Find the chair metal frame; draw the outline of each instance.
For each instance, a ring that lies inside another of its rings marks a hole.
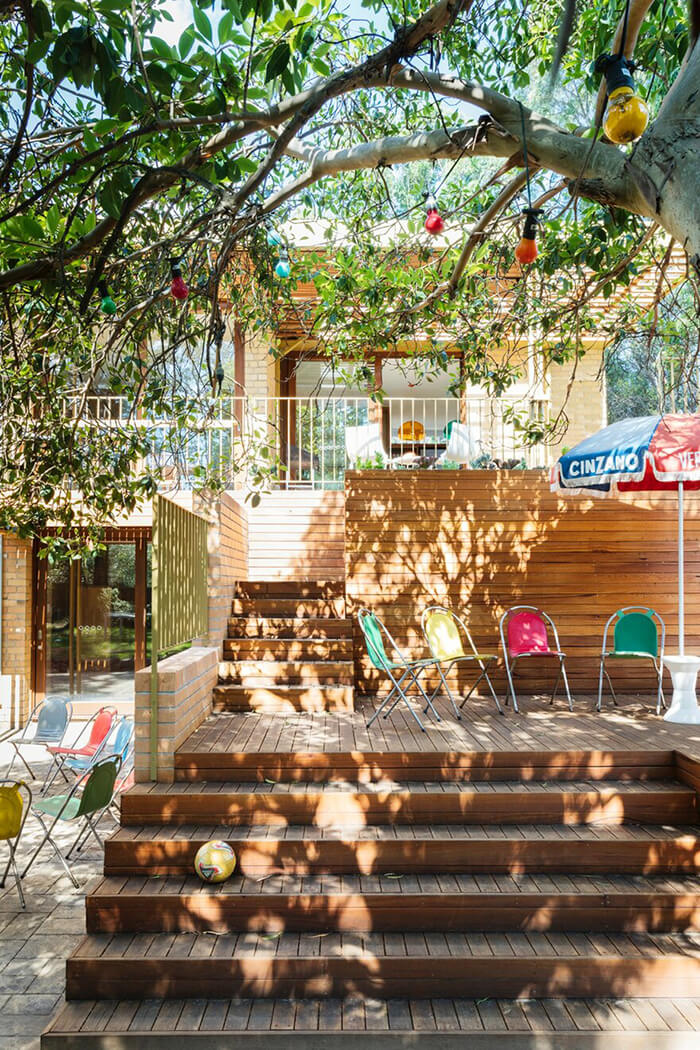
[[[631,605],[620,609],[613,613],[606,622],[604,630],[600,661],[598,697],[596,711],[601,712],[602,706],[603,674],[607,680],[614,704],[617,707],[617,697],[609,674],[605,666],[606,659],[624,658],[629,659],[650,659],[653,665],[658,679],[656,713],[661,714],[661,708],[666,709],[665,697],[663,691],[663,662],[665,642],[665,623],[662,617],[652,608],[644,605]],[[650,653],[626,653],[607,650],[607,640],[610,627],[613,621],[619,622],[627,615],[634,612],[646,614],[655,625],[657,632],[657,658]],[[660,646],[659,648],[659,625],[661,629]]]
[[[560,681],[564,683],[569,709],[573,712],[573,704],[565,667],[566,654],[561,650],[557,628],[551,617],[540,608],[530,605],[516,605],[505,611],[499,622],[499,628],[510,695],[513,701],[514,711],[519,714],[519,709],[514,684],[514,678],[517,661],[522,658],[541,657],[554,657],[558,659],[558,671],[550,699],[550,706],[554,701]],[[551,630],[556,649],[540,650],[518,653],[511,657],[507,641],[506,630],[508,621],[512,615],[521,611],[531,611],[541,618],[549,632]],[[506,698],[506,707],[509,701],[507,693]]]
[[[35,774],[29,763],[22,754],[20,748],[24,746],[33,746],[46,748],[49,744],[53,746],[60,746],[64,740],[66,732],[72,720],[73,708],[70,700],[65,700],[61,697],[49,695],[35,705],[18,735],[14,735],[7,738],[7,743],[11,744],[14,750],[10,764],[5,774],[6,778],[11,779],[11,772],[18,757],[33,780],[39,779]],[[64,702],[67,710],[67,718],[61,737],[50,741],[35,740],[38,723],[39,712],[44,705],[53,700],[60,700]],[[28,732],[36,717],[37,723],[34,738],[26,739]]]
[[[49,747],[49,752],[53,758],[53,762],[48,771],[41,789],[41,794],[46,794],[60,772],[69,784],[69,779],[66,775],[64,767],[69,759],[76,757],[84,757],[77,754],[81,749],[81,739],[89,740],[91,729],[98,716],[106,711],[111,712],[112,718],[111,724],[109,729],[93,754],[89,756],[93,765],[96,760],[103,755],[110,734],[118,715],[117,709],[109,705],[104,705],[97,710],[85,723],[70,748],[64,753],[57,754],[50,749],[63,746],[59,744],[54,744]]]
[[[135,749],[135,742],[133,734],[126,750],[122,755],[122,764],[117,774],[112,797],[108,805],[101,810],[93,822],[96,829],[105,816],[109,815],[116,825],[120,825],[120,809],[117,801],[127,788],[131,786],[128,782],[134,771]],[[70,857],[73,852],[80,852],[90,833],[90,828],[86,824],[81,835],[75,840],[66,857]]]
[[[101,849],[105,848],[97,830],[95,814],[99,812],[99,819],[112,802],[114,791],[108,805],[88,813],[78,813],[73,817],[62,817],[73,799],[87,784],[90,777],[94,776],[101,766],[113,762],[116,766],[115,782],[121,768],[122,761],[119,755],[109,755],[101,758],[77,780],[71,789],[63,798],[63,802],[48,826],[42,813],[34,807],[32,811],[42,827],[44,835],[27,864],[20,877],[25,878],[45,844],[49,842],[62,866],[76,888],[80,889],[80,884],[74,875],[68,863],[68,859],[78,844],[83,843],[88,834],[93,835]],[[78,835],[64,856],[51,834],[61,820],[68,822],[74,820],[86,822],[79,829]]]
[[[4,841],[8,844],[9,856],[0,883],[0,888],[4,889],[9,872],[12,870],[21,907],[26,910],[26,903],[19,873],[16,862],[16,854],[33,800],[33,793],[24,780],[16,780],[10,777],[0,778],[0,786],[14,786],[25,789],[28,797],[23,807],[22,817],[18,833],[14,839],[8,838],[0,841]]]
[[[411,698],[403,688],[405,680],[409,679],[408,688],[414,685],[425,703],[424,715],[429,709],[439,723],[441,719],[430,698],[418,679],[421,673],[437,662],[433,659],[407,660],[403,654],[386,626],[378,616],[366,607],[362,607],[358,612],[358,620],[370,657],[377,668],[383,670],[388,676],[392,684],[392,688],[367,723],[367,729],[393,699],[394,695],[398,694],[388,710],[384,714],[384,718],[388,717],[400,701],[404,700],[410,712],[422,731],[426,731],[423,723],[411,704]],[[398,660],[390,661],[386,653],[378,651],[365,631],[363,620],[368,617],[372,617],[378,626],[380,632],[388,641]],[[393,672],[402,671],[399,678]]]
[[[462,618],[449,607],[438,605],[431,605],[422,612],[421,627],[427,644],[436,664],[441,680],[431,695],[431,701],[435,699],[443,687],[459,720],[461,716],[461,711],[480,683],[485,679],[500,715],[505,713],[499,701],[488,672],[488,663],[497,659],[497,654],[482,654],[477,650],[468,627]],[[444,661],[435,654],[427,629],[427,622],[431,614],[444,614],[457,623],[457,628],[467,640],[472,652],[470,656],[466,651],[461,655]],[[454,665],[460,662],[477,663],[482,672],[458,707],[446,678]],[[442,671],[444,662],[447,671]]]

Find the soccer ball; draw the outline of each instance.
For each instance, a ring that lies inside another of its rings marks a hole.
[[[195,873],[204,881],[210,883],[217,883],[225,881],[233,874],[236,866],[236,856],[234,851],[228,843],[214,839],[202,845],[195,856],[194,867]]]

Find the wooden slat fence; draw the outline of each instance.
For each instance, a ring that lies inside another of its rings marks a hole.
[[[617,609],[637,602],[655,607],[667,624],[667,652],[677,649],[677,505],[674,493],[640,501],[622,499],[595,500],[579,496],[561,497],[550,493],[547,474],[542,471],[456,471],[348,472],[346,476],[346,589],[350,616],[363,604],[381,614],[397,638],[417,655],[423,650],[419,617],[427,604],[446,601],[465,615],[480,649],[499,653],[498,619],[513,604],[533,604],[546,610],[557,622],[573,689],[581,693],[597,691],[598,662],[605,620]],[[686,651],[700,652],[700,496],[691,493],[686,500]],[[653,678],[638,662],[617,661],[612,672],[623,691],[653,692]],[[380,682],[365,658],[360,639],[356,637],[356,688],[373,693]],[[521,676],[525,692],[549,689],[552,669],[534,661]],[[497,679],[502,692],[505,684],[500,660]]]

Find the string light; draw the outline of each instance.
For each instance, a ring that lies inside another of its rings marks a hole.
[[[106,282],[103,280],[98,283],[98,291],[101,298],[100,310],[104,315],[113,316],[117,311],[117,306],[110,294]]]
[[[627,59],[621,54],[614,55],[603,54],[595,61],[595,71],[605,77],[608,101],[603,127],[607,138],[613,143],[623,145],[631,143],[640,138],[647,126],[649,119],[649,110],[647,104],[636,91],[633,77],[634,63]]]
[[[286,279],[290,277],[291,271],[290,263],[288,253],[286,247],[280,247],[280,253],[279,258],[275,266],[274,271],[276,276],[282,279]]]
[[[427,214],[424,225],[427,232],[434,236],[439,234],[444,230],[445,224],[439,213],[437,202],[432,193],[427,196],[426,205]]]
[[[528,207],[523,210],[525,221],[522,236],[515,250],[515,257],[522,266],[533,262],[537,258],[538,252],[536,237],[543,209]]]
[[[171,260],[171,282],[170,291],[173,298],[180,301],[186,300],[189,293],[189,289],[182,276],[182,271],[180,261],[176,260]]]

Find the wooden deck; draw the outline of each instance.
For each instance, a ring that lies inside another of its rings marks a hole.
[[[421,733],[406,708],[365,728],[377,700],[361,699],[353,712],[215,713],[179,748],[174,784],[139,784],[122,801],[122,826],[106,844],[105,873],[87,896],[87,936],[67,963],[67,1005],[43,1036],[44,1050],[161,1050],[186,1050],[196,1044],[222,1050],[241,1038],[247,1050],[361,1050],[358,1039],[372,1032],[372,1050],[463,1050],[465,1034],[474,1050],[603,1050],[679,1050],[696,1050],[700,1037],[700,834],[696,823],[700,782],[700,728],[667,724],[653,713],[652,698],[634,698],[596,714],[591,696],[577,698],[574,712],[539,697],[524,700],[522,714],[499,715],[487,699],[471,701],[459,723],[447,709]],[[196,848],[213,837],[232,842],[239,870],[222,885],[204,885],[191,874]]]
[[[497,714],[492,700],[478,698],[465,705],[463,720],[457,721],[445,703],[437,702],[441,722],[425,718],[426,731],[422,733],[404,705],[398,706],[388,719],[380,718],[367,730],[366,723],[378,704],[375,698],[356,699],[357,710],[351,712],[270,714],[248,712],[215,715],[208,719],[180,746],[175,768],[183,770],[200,759],[209,773],[215,764],[212,756],[226,756],[230,765],[236,761],[231,756],[256,754],[260,767],[270,760],[269,779],[274,779],[275,755],[314,764],[310,756],[332,755],[335,763],[345,753],[357,779],[371,777],[373,761],[391,769],[388,756],[406,754],[409,768],[420,768],[422,756],[463,756],[463,768],[480,760],[474,756],[488,754],[496,764],[500,753],[527,753],[530,762],[541,752],[543,762],[556,762],[555,753],[567,751],[566,764],[577,759],[571,752],[586,756],[583,768],[606,767],[609,752],[623,752],[638,756],[640,766],[657,763],[660,753],[679,751],[700,760],[700,726],[675,725],[654,714],[654,697],[621,697],[617,708],[609,701],[600,714],[595,711],[595,696],[575,696],[573,713],[560,700],[550,707],[547,696],[526,698],[518,715],[509,708],[504,716]]]

